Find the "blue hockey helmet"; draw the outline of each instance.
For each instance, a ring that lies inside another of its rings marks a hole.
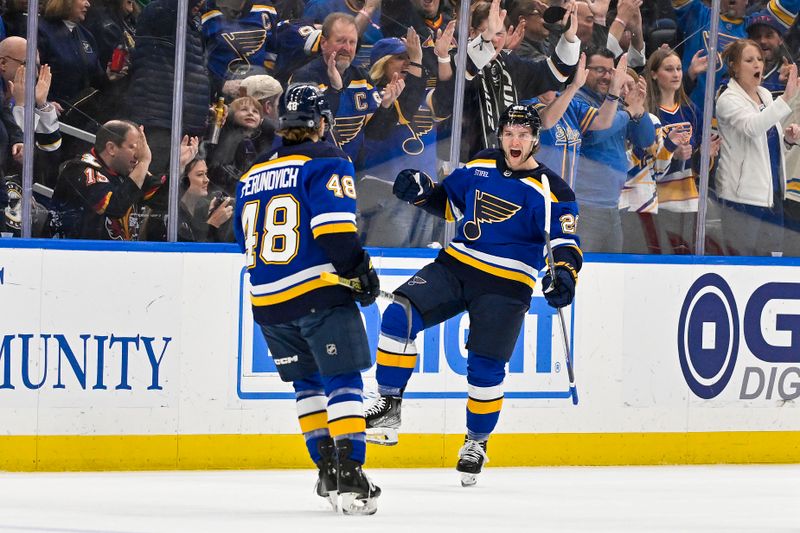
[[[333,117],[329,106],[322,93],[314,84],[292,84],[284,93],[280,101],[279,114],[279,129],[304,127],[311,128],[318,128],[324,116],[330,128],[333,123]]]

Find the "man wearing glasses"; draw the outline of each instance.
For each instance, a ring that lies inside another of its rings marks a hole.
[[[539,0],[521,0],[512,6],[509,12],[509,18],[515,26],[525,23],[525,33],[523,39],[514,51],[519,56],[533,60],[545,59],[551,55],[553,43],[549,40],[550,33],[544,24],[543,13],[548,8],[547,4]]]
[[[36,154],[35,168],[37,169],[37,180],[49,186],[54,186],[58,165],[58,151],[63,143],[58,124],[58,114],[60,110],[55,103],[48,101],[52,77],[49,65],[37,66],[37,79],[34,89],[34,123]],[[3,91],[10,99],[7,107],[3,109],[3,120],[8,124],[10,116],[13,124],[7,126],[10,135],[15,130],[19,131],[20,142],[12,145],[12,155],[17,162],[21,164],[23,152],[21,136],[24,125],[25,81],[25,55],[27,43],[26,39],[14,35],[0,42],[0,76],[3,82]]]
[[[587,76],[585,85],[578,91],[576,98],[592,106],[599,108],[605,100],[621,101],[611,127],[601,131],[587,131],[583,138],[579,177],[574,186],[576,197],[581,210],[584,250],[595,252],[622,253],[623,239],[620,213],[618,207],[620,195],[627,178],[627,172],[630,166],[626,149],[628,141],[636,148],[645,149],[656,141],[655,128],[645,108],[646,85],[643,78],[634,81],[629,69],[619,95],[611,90],[615,70],[614,53],[605,48],[593,48],[586,52]]]

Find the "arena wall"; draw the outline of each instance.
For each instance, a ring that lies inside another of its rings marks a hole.
[[[27,471],[310,467],[296,420],[291,386],[280,381],[260,336],[254,334],[241,255],[230,245],[108,244],[0,239],[0,470]],[[492,466],[800,462],[800,279],[797,260],[587,255],[575,303],[567,314],[581,403],[574,407],[569,398],[557,317],[536,292],[505,383],[506,396],[499,426],[488,447]],[[369,447],[369,467],[453,466],[465,429],[465,354],[466,317],[457,317],[419,337],[420,358],[403,403],[403,426],[398,447]],[[392,289],[436,255],[435,250],[370,250],[384,286]],[[386,303],[363,310],[372,346],[376,343],[380,311]],[[367,388],[374,387],[374,368],[364,373]]]

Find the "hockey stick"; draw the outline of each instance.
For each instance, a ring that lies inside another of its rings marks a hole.
[[[398,304],[404,309],[408,327],[407,331],[405,349],[411,339],[412,323],[412,318],[411,305],[408,299],[400,295],[396,295],[387,291],[379,290],[378,296]],[[342,277],[330,272],[321,272],[320,279],[324,282],[334,285],[341,285],[349,288],[355,291],[361,291],[361,283],[356,279],[350,279]]]
[[[557,280],[555,273],[555,264],[552,251],[550,236],[551,212],[551,193],[549,180],[543,172],[541,179],[544,197],[545,216],[544,231],[545,240],[548,262],[548,268],[554,288]],[[557,308],[564,346],[565,358],[568,374],[570,395],[571,395],[573,405],[578,405],[578,399],[572,362],[572,355],[568,338],[566,324],[561,307]]]

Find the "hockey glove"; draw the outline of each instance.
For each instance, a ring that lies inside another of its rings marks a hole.
[[[362,262],[349,272],[342,276],[350,279],[354,279],[358,281],[360,289],[353,291],[353,297],[362,307],[366,307],[374,303],[378,295],[380,288],[380,282],[378,276],[371,263],[370,255],[364,250]]]
[[[433,180],[424,172],[413,169],[404,169],[397,176],[393,188],[393,192],[396,197],[407,202],[411,202],[415,203],[425,200],[433,190],[434,186]]]
[[[555,265],[556,282],[554,286],[549,270],[542,280],[542,286],[543,294],[549,305],[555,308],[559,308],[567,306],[571,304],[574,298],[577,279],[577,274],[574,269],[570,264],[564,262],[560,262]]]

